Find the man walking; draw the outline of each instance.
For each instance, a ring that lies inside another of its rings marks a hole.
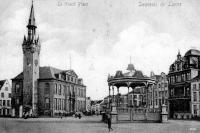
[[[109,130],[113,130],[111,126],[112,122],[111,121],[111,114],[109,112],[107,115],[107,121],[109,132],[111,131]]]

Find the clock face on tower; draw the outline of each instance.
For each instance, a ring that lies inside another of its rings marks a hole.
[[[36,67],[38,64],[38,60],[36,58],[34,62],[35,64]]]

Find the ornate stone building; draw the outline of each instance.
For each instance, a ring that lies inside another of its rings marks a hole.
[[[150,94],[149,98],[150,102],[150,108],[160,108],[163,104],[167,105],[168,101],[168,82],[167,75],[163,72],[159,75],[155,75],[152,71],[151,76],[151,77],[155,79],[156,82],[154,86],[151,86],[153,87],[149,89],[149,94]]]
[[[198,75],[198,76],[193,79],[192,78],[191,85],[191,95],[192,93],[191,98],[191,111],[192,117],[200,117],[200,75]]]
[[[191,118],[192,114],[191,101],[191,96],[193,95],[191,92],[191,80],[198,76],[200,68],[200,51],[195,49],[189,49],[191,50],[187,51],[183,57],[181,55],[179,51],[177,57],[177,58],[173,64],[171,64],[168,75],[169,87],[169,116],[172,118],[179,118],[177,119],[184,118]]]
[[[12,79],[12,106],[13,110],[12,112],[13,116],[21,117],[26,114],[35,116],[44,115],[54,116],[61,113],[65,114],[70,113],[77,111],[85,111],[86,93],[86,87],[83,83],[82,79],[78,77],[78,75],[72,70],[62,70],[51,67],[40,67],[40,46],[41,48],[39,37],[36,33],[36,29],[37,27],[35,23],[34,8],[32,3],[30,15],[27,26],[28,30],[28,35],[24,36],[24,40],[22,45],[23,53],[23,72],[18,75]]]

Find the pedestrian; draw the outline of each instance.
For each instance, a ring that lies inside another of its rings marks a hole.
[[[108,129],[110,133],[110,130],[113,130],[111,126],[112,122],[111,121],[111,114],[109,112],[107,115],[107,119]]]
[[[62,114],[63,113],[59,112],[59,116],[62,120]]]

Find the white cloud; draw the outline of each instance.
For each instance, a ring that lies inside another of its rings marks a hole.
[[[137,1],[125,1],[117,0],[108,2],[100,0],[89,0],[89,7],[85,8],[58,7],[55,1],[35,1],[35,7],[36,23],[38,27],[37,31],[39,33],[42,45],[41,52],[41,66],[53,66],[62,69],[69,69],[69,56],[71,53],[72,63],[72,67],[83,80],[87,87],[87,94],[95,99],[102,98],[108,94],[107,77],[109,73],[114,75],[117,70],[125,70],[129,62],[129,57],[132,56],[132,62],[136,69],[142,70],[146,76],[152,70],[157,74],[163,71],[167,73],[170,65],[175,59],[179,48],[183,55],[189,49],[193,46],[200,49],[199,42],[199,14],[198,6],[184,1],[183,7],[179,8],[142,8],[137,6]],[[23,35],[27,33],[26,25],[29,14],[30,2],[22,0],[13,0],[11,4],[6,6],[7,8],[0,16],[1,21],[0,24],[0,79],[12,78],[22,71],[22,53],[21,44],[23,39]]]

